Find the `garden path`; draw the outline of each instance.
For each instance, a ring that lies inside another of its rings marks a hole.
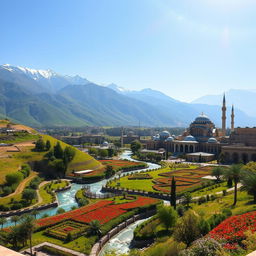
[[[15,195],[22,193],[22,192],[24,189],[28,181],[31,181],[35,176],[36,178],[37,174],[36,172],[31,172],[29,176],[22,181],[18,186],[14,192],[2,198],[8,198]]]

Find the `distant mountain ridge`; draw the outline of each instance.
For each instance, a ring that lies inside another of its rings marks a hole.
[[[216,101],[217,106],[211,106],[207,104],[191,104],[178,101],[158,91],[149,88],[138,91],[131,91],[113,84],[106,86],[101,86],[87,80],[79,76],[67,76],[58,74],[51,70],[38,70],[8,65],[2,65],[0,68],[0,116],[5,116],[34,127],[51,126],[82,126],[86,125],[107,126],[137,125],[148,126],[180,126],[185,127],[197,116],[203,111],[214,121],[216,125],[220,126],[220,110],[221,96]],[[250,117],[243,112],[236,109],[236,124],[242,126],[250,126],[256,124],[256,118]]]
[[[236,89],[231,89],[225,93],[227,101],[229,105],[234,104],[235,108],[237,108],[243,111],[250,116],[256,117],[256,108],[253,106],[256,106],[255,102],[256,96],[256,90]],[[216,105],[216,100],[218,99],[223,95],[208,95],[201,97],[191,102],[191,103],[195,103],[212,105]]]

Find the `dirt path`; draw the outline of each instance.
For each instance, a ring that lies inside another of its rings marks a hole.
[[[4,197],[1,198],[5,199],[3,198],[8,198],[12,196],[14,196],[21,193],[24,189],[26,186],[27,182],[31,181],[33,178],[37,176],[37,173],[35,172],[31,172],[30,175],[21,182],[16,189],[15,192],[12,193]]]
[[[43,202],[43,198],[41,197],[40,192],[39,192],[41,187],[50,182],[51,181],[44,181],[41,183],[40,184],[37,190],[36,189],[38,201],[36,204],[32,205],[34,207],[39,205]]]

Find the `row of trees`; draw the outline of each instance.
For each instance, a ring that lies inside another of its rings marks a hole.
[[[51,148],[51,143],[48,139],[45,144],[44,140],[41,138],[39,138],[36,142],[35,146],[34,151],[39,152],[49,151]]]
[[[112,157],[116,155],[117,155],[117,151],[116,150],[112,148],[104,149],[100,149],[91,147],[89,150],[89,154],[95,156],[93,157],[103,158]]]
[[[46,171],[45,169],[45,173],[47,177],[54,178],[58,177],[60,178],[64,177],[68,167],[68,165],[74,158],[76,153],[74,148],[69,146],[67,146],[63,149],[59,141],[56,144],[45,156],[47,160],[47,164],[48,166]]]
[[[11,244],[16,250],[27,245],[29,240],[30,253],[32,256],[32,236],[33,232],[35,229],[35,218],[30,215],[26,215],[21,218],[17,216],[13,216],[12,219],[15,223],[15,226],[11,227],[9,232],[1,232],[0,235],[1,240],[6,244]],[[3,229],[3,225],[6,221],[4,218],[0,218],[0,223]],[[17,224],[19,220],[20,222],[21,223]]]

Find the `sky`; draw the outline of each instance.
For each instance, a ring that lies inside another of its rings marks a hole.
[[[96,83],[103,85],[113,83],[132,90],[138,90],[148,88],[159,90],[174,98],[188,102],[207,94],[220,94],[230,89],[256,89],[256,0],[250,0],[78,0],[11,0],[0,2],[0,64],[9,64],[39,69],[51,69],[61,74],[73,75],[78,74]]]

